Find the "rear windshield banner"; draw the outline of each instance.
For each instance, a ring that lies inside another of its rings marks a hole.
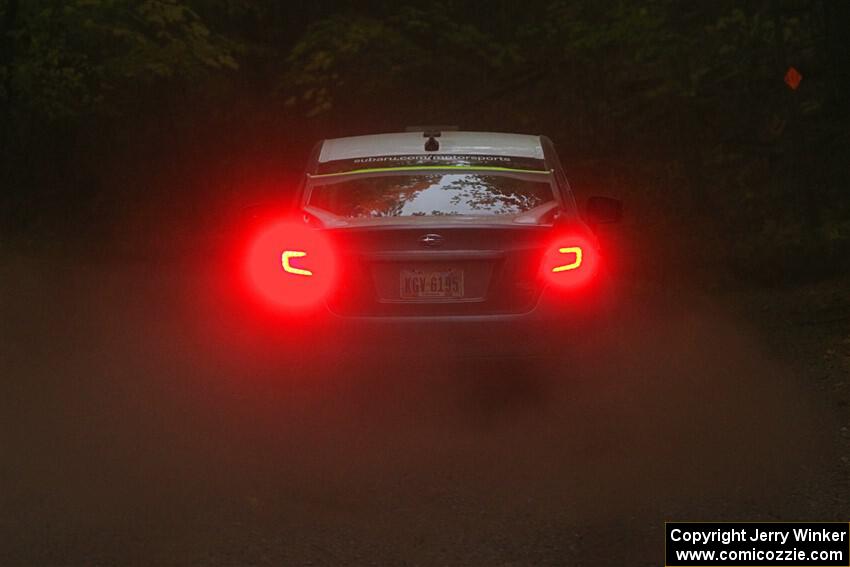
[[[457,154],[414,154],[410,155],[372,156],[351,159],[330,161],[318,164],[316,174],[320,175],[351,172],[362,170],[398,168],[416,166],[429,166],[438,167],[442,166],[493,167],[522,170],[541,171],[546,171],[545,162],[541,159],[508,156]]]

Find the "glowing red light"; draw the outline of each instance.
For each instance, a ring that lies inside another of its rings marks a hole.
[[[296,308],[313,306],[321,302],[328,294],[336,279],[336,264],[331,245],[324,233],[296,222],[280,221],[260,231],[252,243],[248,252],[246,266],[248,279],[256,290],[270,303],[283,308]]]
[[[557,239],[547,250],[543,258],[542,273],[547,282],[557,287],[566,288],[572,288],[583,285],[589,281],[596,271],[598,255],[592,243],[586,238],[582,236],[564,236]]]

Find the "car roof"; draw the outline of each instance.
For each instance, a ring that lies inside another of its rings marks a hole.
[[[391,133],[328,139],[323,142],[318,158],[319,164],[337,160],[345,160],[376,156],[390,156],[414,154],[450,154],[506,156],[544,160],[544,152],[540,136],[534,135],[503,133],[447,131],[443,132],[436,138],[439,143],[439,150],[425,152],[424,145],[428,138],[424,136],[423,131],[415,132]]]

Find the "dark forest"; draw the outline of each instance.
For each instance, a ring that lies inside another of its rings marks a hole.
[[[546,133],[556,142],[578,195],[601,191],[625,199],[632,236],[652,239],[667,264],[698,257],[735,279],[774,282],[843,270],[850,255],[850,207],[847,148],[850,53],[844,32],[850,23],[850,10],[844,1],[679,2],[371,2],[157,1],[79,0],[69,1],[13,0],[2,5],[2,228],[8,243],[96,248],[156,248],[156,239],[191,247],[199,230],[219,234],[236,208],[285,194],[316,139],[399,130],[410,124],[458,124],[462,129]],[[802,78],[793,87],[784,81],[789,70]]]

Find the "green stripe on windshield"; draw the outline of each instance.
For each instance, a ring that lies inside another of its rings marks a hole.
[[[457,165],[445,165],[443,166],[405,166],[381,168],[371,168],[354,170],[342,172],[310,175],[311,178],[322,178],[349,175],[358,174],[377,173],[401,171],[410,171],[449,170],[457,170],[490,171],[548,175],[550,172],[546,170],[536,170],[489,166]]]

